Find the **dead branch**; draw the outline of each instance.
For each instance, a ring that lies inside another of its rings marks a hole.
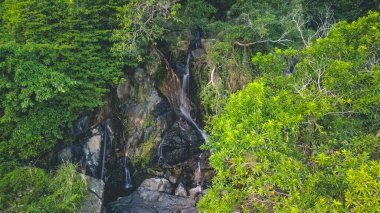
[[[239,46],[246,47],[261,43],[276,43],[281,45],[285,45],[285,43],[290,41],[292,40],[286,39],[286,34],[287,36],[288,32],[284,32],[277,40],[268,39],[262,40],[257,41],[248,43],[243,43],[239,41],[236,41],[233,43]]]

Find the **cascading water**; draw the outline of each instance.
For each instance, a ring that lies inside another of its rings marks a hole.
[[[100,179],[103,180],[104,180],[105,166],[107,150],[107,146],[110,146],[110,149],[112,149],[114,137],[114,133],[111,126],[111,121],[112,120],[108,119],[107,120],[105,123],[103,139],[103,148],[102,159],[101,174]]]
[[[103,152],[102,157],[103,155],[102,161],[101,174],[100,179],[103,180],[104,176],[105,159],[106,152],[107,140],[107,129],[104,134],[105,134],[104,137],[103,148]]]
[[[190,100],[187,95],[189,92],[189,86],[190,80],[189,82],[190,74],[190,69],[191,53],[189,53],[187,57],[185,71],[186,72],[183,76],[182,81],[182,85],[180,101],[180,111],[181,113],[184,117],[191,125],[197,129],[197,130],[202,136],[202,137],[206,143],[207,141],[207,136],[202,130],[195,122],[192,118],[190,114],[190,110],[191,108],[190,104]]]
[[[163,140],[159,145],[157,150],[157,154],[159,158],[159,160],[157,161],[162,162],[164,160],[163,151]]]
[[[127,189],[129,189],[133,187],[132,182],[131,174],[129,173],[131,173],[129,168],[126,165],[125,167],[125,184],[124,188]]]
[[[191,109],[190,100],[188,96],[189,92],[190,76],[190,64],[192,56],[190,52],[187,57],[186,63],[185,72],[182,79],[182,87],[180,101],[180,111],[183,116],[191,125],[197,129],[197,130],[201,135],[205,143],[206,141],[207,143],[207,136],[191,117],[190,111]],[[197,170],[195,173],[195,181],[198,186],[201,186],[202,174],[201,168],[202,152],[199,157],[198,165]]]
[[[127,149],[125,143],[125,134],[126,133],[122,132],[122,140],[124,144],[124,159],[123,164],[124,162],[125,181],[124,188],[127,190],[131,188],[133,188],[131,172],[129,167],[128,166],[129,159],[127,155]]]

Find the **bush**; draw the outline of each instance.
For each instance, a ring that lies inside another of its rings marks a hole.
[[[0,177],[0,210],[6,212],[76,212],[80,209],[82,200],[86,191],[86,182],[82,175],[76,172],[76,166],[72,164],[61,165],[55,174],[50,174],[42,169],[33,167],[18,167]]]
[[[380,18],[379,13],[371,13],[367,16],[351,24],[340,22],[333,28],[328,37],[317,41],[299,53],[293,50],[284,51],[277,49],[275,53],[264,55],[258,54],[252,60],[263,76],[251,83],[243,90],[231,96],[225,108],[225,113],[214,117],[209,125],[210,133],[209,141],[204,147],[211,150],[210,162],[217,172],[210,190],[197,205],[203,212],[231,212],[235,210],[246,212],[374,212],[379,211],[379,168],[380,164],[379,147],[379,138],[374,135],[379,128],[380,90],[380,68],[378,60],[372,60],[379,54]],[[297,55],[300,59],[293,75],[283,76],[285,67],[280,59]]]

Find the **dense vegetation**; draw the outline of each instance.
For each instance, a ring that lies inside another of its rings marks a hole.
[[[102,97],[108,90],[114,78],[118,77],[121,71],[119,62],[110,51],[112,44],[111,39],[112,31],[117,25],[115,18],[118,1],[64,1],[48,0],[44,1],[16,0],[5,0],[0,3],[0,134],[0,166],[5,168],[0,169],[1,189],[0,211],[14,212],[29,211],[41,212],[38,208],[48,209],[52,211],[57,208],[56,212],[69,211],[74,211],[82,195],[78,193],[77,197],[60,197],[58,189],[66,184],[82,184],[69,179],[61,178],[60,183],[53,183],[49,189],[44,188],[52,178],[48,173],[36,168],[32,168],[28,166],[42,165],[46,168],[52,158],[54,147],[59,144],[72,142],[70,126],[80,112],[97,108],[103,104]],[[30,181],[18,180],[20,172],[29,171]],[[36,194],[20,197],[20,201],[17,200],[18,194],[30,190],[35,190]],[[17,185],[13,188],[4,187],[11,182]],[[11,172],[9,165],[16,165],[15,170]],[[58,176],[68,173],[64,171],[57,171]],[[62,208],[52,202],[61,202]],[[75,167],[69,167],[75,172]],[[41,198],[48,195],[45,200]],[[4,171],[10,171],[7,175]]]
[[[208,119],[209,143],[204,147],[212,152],[210,160],[217,173],[211,189],[198,205],[203,212],[261,211],[374,212],[380,209],[379,138],[375,136],[379,129],[380,79],[379,51],[380,47],[379,14],[368,10],[378,11],[379,0],[329,0],[317,1],[295,0],[282,1],[230,0],[193,0],[189,1],[165,0],[90,0],[0,0],[0,211],[15,212],[40,212],[48,209],[52,212],[76,212],[83,196],[85,185],[72,164],[53,171],[50,164],[55,147],[72,143],[71,124],[81,113],[92,111],[103,105],[103,98],[118,82],[123,70],[140,66],[146,67],[156,62],[154,51],[158,49],[169,57],[176,57],[176,49],[181,41],[191,39],[192,32],[201,32],[204,38],[212,38],[206,55],[196,62],[194,76],[205,71],[207,78],[197,78],[202,103]],[[163,69],[157,69],[154,77],[162,76]],[[62,191],[68,192],[62,197]]]
[[[243,90],[231,96],[223,114],[214,117],[210,125],[210,142],[205,146],[213,151],[210,160],[218,175],[213,180],[214,185],[198,206],[207,212],[217,208],[222,212],[231,212],[235,209],[249,212],[253,211],[304,212],[377,212],[380,208],[380,184],[379,175],[380,169],[379,138],[375,136],[379,126],[380,97],[380,68],[377,57],[379,53],[380,17],[378,13],[370,13],[368,17],[361,18],[351,24],[341,22],[334,26],[327,37],[314,42],[299,52],[292,49],[284,50],[276,49],[274,53],[263,55],[258,52],[252,60],[261,76]],[[284,75],[286,64],[283,58],[298,55],[300,62],[296,65],[294,73],[290,75]]]
[[[17,167],[7,172],[0,180],[0,206],[2,210],[9,212],[77,212],[81,207],[81,203],[86,190],[86,181],[83,176],[76,172],[76,165],[70,164],[65,165],[61,165],[55,174],[50,174],[42,169],[34,167]]]

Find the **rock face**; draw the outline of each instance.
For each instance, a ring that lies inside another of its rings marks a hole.
[[[85,171],[87,175],[97,178],[101,178],[101,176],[104,172],[103,163],[103,159],[106,160],[106,155],[109,155],[112,149],[112,145],[114,140],[114,133],[111,126],[112,126],[110,118],[106,120],[90,130],[88,129],[84,132],[80,133],[77,138],[78,144],[71,145],[67,147],[60,150],[57,154],[58,162],[71,162],[80,164]],[[80,123],[84,120],[81,117],[76,123]]]
[[[189,193],[191,198],[194,199],[200,194],[201,194],[202,190],[203,189],[199,186],[196,187],[191,189],[190,188]]]
[[[93,129],[92,131],[92,135],[89,139],[83,146],[83,151],[85,158],[85,164],[86,172],[92,176],[95,177],[99,176],[99,167],[101,163],[101,154],[102,140],[102,136],[99,130],[97,129]]]
[[[156,88],[154,82],[146,73],[143,69],[137,69],[132,77],[132,82],[138,82],[138,84],[132,85],[129,80],[118,86],[118,98],[121,100],[125,100],[121,106],[123,129],[125,136],[125,154],[131,158],[138,157],[146,161],[149,161],[156,147],[160,143],[163,132],[174,122],[175,116],[167,100],[159,92]]]
[[[166,62],[166,74],[159,83],[147,73],[156,73],[151,70],[147,71],[141,68],[126,71],[125,79],[107,99],[107,104],[95,113],[79,118],[73,125],[73,135],[76,141],[75,145],[67,147],[57,153],[58,162],[75,162],[81,164],[87,175],[103,180],[105,184],[94,188],[105,188],[100,192],[94,189],[86,200],[83,208],[88,208],[87,212],[99,212],[102,205],[102,198],[108,212],[197,212],[195,205],[205,188],[210,184],[213,172],[208,163],[209,153],[203,153],[199,148],[207,139],[202,131],[202,111],[194,77],[191,71],[195,65],[191,64],[193,60],[204,60],[204,56],[207,52],[206,46],[213,45],[211,40],[208,45],[201,43],[201,34],[197,34],[194,40],[183,44],[184,48],[181,52],[181,56],[172,63]],[[192,51],[185,48],[194,48]]]
[[[160,163],[165,163],[170,165],[174,165],[183,162],[188,159],[195,154],[200,153],[198,146],[204,141],[197,131],[193,128],[184,120],[181,120],[174,123],[165,133],[162,140],[161,145],[161,156],[156,156],[160,159]]]
[[[73,123],[73,132],[74,136],[79,136],[85,134],[89,129],[89,120],[88,116],[83,116]]]
[[[84,199],[82,206],[81,212],[86,213],[98,213],[102,212],[103,202],[102,203],[103,197],[104,187],[105,185],[103,181],[89,176],[84,177],[86,178],[88,185],[88,192]]]

